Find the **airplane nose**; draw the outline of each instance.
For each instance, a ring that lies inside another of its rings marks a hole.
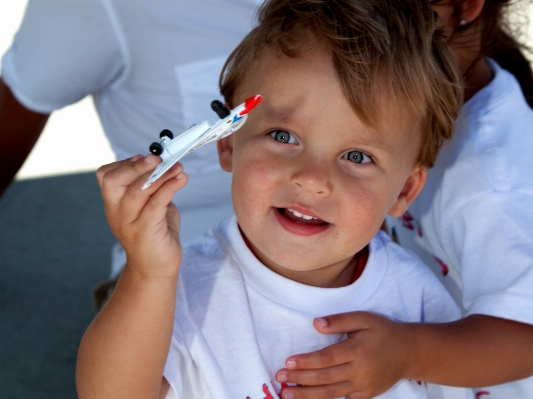
[[[261,101],[262,97],[262,96],[258,94],[245,100],[244,107],[245,105],[245,112],[241,112],[241,115],[245,115],[244,114],[249,112],[252,109]]]

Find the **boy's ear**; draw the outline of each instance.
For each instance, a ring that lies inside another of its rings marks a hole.
[[[418,165],[413,168],[413,170],[407,179],[397,199],[389,211],[389,215],[395,217],[399,217],[405,213],[410,205],[419,193],[425,184],[427,172],[426,168]]]
[[[233,144],[233,134],[223,138],[217,141],[217,147],[219,158],[219,162],[223,170],[228,172],[232,172],[232,166]]]

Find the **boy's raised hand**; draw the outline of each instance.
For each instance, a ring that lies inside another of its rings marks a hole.
[[[145,190],[140,190],[152,171],[160,162],[159,157],[150,154],[145,157],[138,155],[129,159],[103,166],[97,172],[98,181],[102,192],[107,219],[112,231],[127,253],[127,263],[111,298],[88,328],[80,344],[77,367],[77,389],[79,398],[155,398],[161,396],[163,372],[172,335],[176,297],[177,284],[182,252],[179,237],[179,212],[171,202],[175,192],[185,186],[187,179],[180,164],[176,164],[157,181]]]
[[[349,399],[369,399],[386,391],[408,374],[407,369],[411,355],[407,349],[413,344],[409,324],[397,323],[379,315],[366,312],[354,312],[315,319],[314,326],[320,333],[327,334],[348,333],[347,339],[318,351],[289,357],[286,362],[286,368],[277,372],[276,379],[280,382],[287,382],[300,385],[284,388],[281,394],[281,399],[332,399],[346,396]]]
[[[147,277],[161,277],[176,276],[181,262],[181,244],[179,238],[179,213],[172,200],[175,193],[186,185],[187,177],[182,171],[182,165],[177,163],[156,182],[144,190],[141,188],[160,161],[159,157],[150,154],[145,157],[138,155],[128,159],[99,167],[97,177],[102,192],[107,220],[113,233],[126,252],[128,261],[128,267]]]

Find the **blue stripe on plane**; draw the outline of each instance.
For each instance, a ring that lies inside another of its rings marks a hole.
[[[232,124],[238,121],[244,117],[245,116],[239,116],[238,114],[236,115],[235,115],[233,119]]]

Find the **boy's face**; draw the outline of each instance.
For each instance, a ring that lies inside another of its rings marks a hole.
[[[343,286],[350,283],[355,265],[351,261],[355,254],[366,246],[379,229],[387,213],[400,217],[422,187],[425,179],[425,170],[416,164],[421,143],[421,132],[410,110],[398,107],[385,94],[380,97],[380,129],[367,126],[359,119],[344,96],[327,52],[318,50],[303,58],[289,58],[266,50],[238,92],[235,105],[255,94],[263,95],[261,103],[251,112],[245,125],[234,134],[218,142],[221,166],[228,171],[233,171],[232,193],[235,212],[245,238],[260,261],[277,273],[304,284],[327,287]]]

